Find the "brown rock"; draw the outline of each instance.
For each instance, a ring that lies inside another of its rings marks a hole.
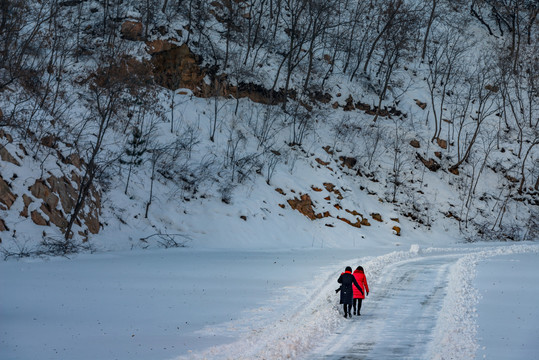
[[[61,178],[57,178],[54,176],[50,176],[47,180],[51,187],[52,191],[58,194],[63,209],[65,213],[70,214],[75,204],[75,200],[78,196],[76,189],[72,185],[68,178],[65,175]]]
[[[330,151],[331,147],[329,145],[321,148],[324,149],[328,154],[333,155],[334,153],[331,149]]]
[[[441,159],[442,157],[442,153],[438,151],[437,151],[434,153],[437,158]]]
[[[437,139],[437,142],[439,146],[443,149],[447,149],[447,141],[442,139]]]
[[[0,175],[0,203],[4,204],[9,210],[17,197],[17,195],[12,193],[9,186]]]
[[[410,145],[415,148],[420,148],[420,142],[418,140],[414,139],[410,141]]]
[[[57,137],[54,135],[50,134],[41,138],[40,143],[41,141],[41,145],[51,148],[56,148],[57,146]]]
[[[329,165],[329,162],[326,162],[320,159],[321,158],[316,158],[315,161],[321,165],[325,166]]]
[[[13,138],[10,134],[6,132],[2,129],[0,129],[0,138],[4,138],[10,143],[14,142],[13,141]],[[1,116],[0,119],[1,121]]]
[[[343,108],[344,111],[351,111],[355,109],[355,106],[354,101],[351,95],[347,98],[345,106]]]
[[[431,158],[427,160],[422,157],[421,155],[417,154],[418,159],[431,171],[435,172],[441,168],[440,164],[435,161],[435,160]]]
[[[324,186],[328,192],[333,192],[333,191],[335,187],[335,185],[331,183],[323,183]]]
[[[9,231],[9,229],[6,225],[4,220],[0,218],[0,231]],[[1,240],[0,238],[0,242],[1,244]]]
[[[355,210],[352,211],[348,209],[345,209],[345,211],[346,211],[352,215],[357,216],[361,216],[362,218],[362,215],[360,213]]]
[[[459,172],[458,167],[455,167],[453,166],[449,168],[448,171],[453,174],[458,176],[459,174]]]
[[[312,190],[316,192],[321,192],[322,190],[321,188],[315,187],[314,185],[310,187],[312,188]]]
[[[275,191],[284,196],[286,196],[286,193],[280,188],[276,188]]]
[[[339,204],[335,204],[334,207],[339,210],[342,210],[342,208]]]
[[[485,89],[490,91],[496,93],[499,91],[499,87],[495,85],[491,85],[489,84],[485,86]]]
[[[29,216],[28,211],[28,207],[33,200],[28,196],[25,194],[23,194],[22,197],[24,203],[24,207],[20,214],[20,216],[28,218],[27,217]]]
[[[390,218],[391,220],[396,222],[399,223],[399,221],[400,223],[399,218]]]
[[[397,226],[393,226],[392,230],[394,230],[396,235],[399,236],[400,236],[401,232],[401,228]]]
[[[415,99],[414,99],[416,103],[420,108],[424,110],[427,106],[427,104],[420,101],[421,100]]]
[[[371,217],[375,220],[379,222],[380,222],[384,221],[382,220],[382,216],[378,213],[371,213]]]
[[[42,226],[44,226],[48,225],[48,223],[37,210],[33,210],[31,214],[31,218],[35,224]]]
[[[305,194],[301,195],[300,199],[295,198],[290,200],[288,200],[289,205],[295,210],[299,210],[298,211],[312,220],[316,219],[317,217],[313,209],[313,205],[314,206],[310,197],[308,194]]]
[[[360,221],[361,225],[366,226],[371,226],[371,225],[367,219],[368,218],[362,218],[361,223]]]
[[[62,211],[50,206],[48,203],[44,202],[40,207],[40,209],[43,213],[44,214],[48,216],[50,222],[57,226],[59,228],[63,230],[67,227],[68,223]]]
[[[354,223],[349,220],[345,218],[340,218],[342,217],[337,216],[337,220],[338,219],[352,226],[357,228],[361,228],[361,221],[358,219],[357,218],[355,223]]]
[[[127,40],[136,41],[141,40],[143,29],[143,25],[141,22],[137,21],[127,20],[121,26],[121,33],[123,38]]]
[[[174,44],[169,41],[165,40],[158,39],[153,41],[148,41],[146,42],[147,48],[147,53],[151,55],[161,52],[170,50],[178,46]]]
[[[353,157],[350,157],[342,156],[338,158],[341,160],[343,166],[347,166],[350,170],[351,169],[357,164],[357,159]]]
[[[4,161],[9,162],[18,166],[20,166],[20,164],[8,151],[4,146],[0,145],[0,158]]]

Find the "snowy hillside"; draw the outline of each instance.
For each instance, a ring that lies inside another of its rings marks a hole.
[[[229,247],[346,247],[375,239],[388,243],[430,242],[447,235],[456,240],[528,240],[537,238],[539,168],[537,117],[537,8],[523,1],[520,8],[498,5],[492,13],[474,3],[385,1],[370,5],[346,1],[217,1],[209,3],[192,0],[179,7],[170,3],[24,2],[9,5],[13,16],[2,27],[4,54],[0,97],[2,150],[0,212],[2,248],[5,257],[158,246]],[[518,28],[508,29],[519,36],[518,50],[502,21],[518,10],[522,18]]]

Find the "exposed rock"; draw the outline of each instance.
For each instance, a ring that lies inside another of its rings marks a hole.
[[[399,236],[401,235],[401,228],[397,226],[393,226],[392,230],[394,230],[396,235]]]
[[[27,217],[29,216],[28,211],[28,207],[33,200],[28,196],[25,194],[23,194],[22,197],[24,205],[24,207],[20,214],[20,216],[28,218]]]
[[[427,104],[420,101],[421,100],[415,99],[414,99],[416,103],[420,108],[424,110],[427,106]]]
[[[333,192],[333,191],[335,187],[335,185],[331,183],[325,183],[323,184],[327,191],[329,192]]]
[[[314,185],[310,187],[312,188],[311,189],[316,192],[321,192],[322,190],[321,188],[315,187]]]
[[[435,160],[431,158],[427,160],[423,158],[420,154],[417,154],[418,159],[431,171],[435,172],[441,168],[440,164],[435,161]]]
[[[437,151],[434,153],[437,158],[441,159],[442,157],[442,153],[438,151]]]
[[[332,96],[328,93],[323,93],[319,91],[317,91],[315,92],[310,94],[310,98],[315,101],[326,104],[330,103],[332,99]]]
[[[9,186],[4,180],[0,174],[0,203],[4,204],[7,208],[8,209],[10,209],[17,197],[17,195],[12,193]]]
[[[142,36],[143,29],[143,25],[141,22],[137,21],[130,20],[126,20],[121,26],[121,33],[123,38],[127,40],[136,41],[141,40]]]
[[[50,225],[48,223],[37,210],[33,210],[31,214],[31,218],[35,224],[42,226]]]
[[[73,165],[78,168],[77,169],[81,170],[82,166],[82,165],[84,162],[79,156],[78,154],[74,153],[73,153],[71,154],[65,158],[64,163]]]
[[[56,148],[57,146],[57,138],[55,135],[49,134],[49,135],[42,137],[40,141],[41,143],[41,145],[51,148]]]
[[[357,222],[353,223],[349,220],[345,218],[340,218],[342,217],[337,216],[337,220],[338,219],[352,226],[357,228],[361,228],[361,221],[358,219],[356,219],[356,221]]]
[[[391,220],[396,222],[399,223],[400,223],[400,222],[399,218],[390,218]]]
[[[148,54],[152,55],[160,52],[167,51],[168,51],[178,46],[167,40],[158,39],[153,41],[148,41],[146,42]]]
[[[280,188],[276,188],[275,191],[284,196],[286,196],[286,193]]]
[[[353,99],[351,95],[347,98],[345,106],[343,108],[344,111],[351,111],[355,109],[354,99]]]
[[[345,209],[345,211],[346,211],[352,215],[354,216],[358,216],[363,217],[361,213],[360,213],[355,210],[352,211],[348,209]]]
[[[342,156],[338,158],[341,160],[343,166],[347,166],[350,169],[354,168],[354,167],[357,163],[357,159],[353,157],[350,157]]]
[[[447,149],[447,141],[442,139],[437,139],[437,142],[439,146],[443,149]]]
[[[20,166],[20,164],[9,152],[6,148],[5,146],[0,145],[0,156],[1,160],[8,162],[9,162],[18,166]]]
[[[296,198],[288,200],[289,205],[295,210],[297,210],[301,213],[309,218],[309,219],[314,220],[321,217],[317,217],[313,209],[313,205],[314,206],[310,197],[308,194],[302,194],[299,200]]]
[[[338,205],[340,204],[335,204],[334,207],[339,210],[342,210],[342,206]]]
[[[4,220],[0,218],[0,231],[9,231],[9,229],[6,225]],[[0,238],[0,242],[1,244],[1,240]]]
[[[415,148],[420,148],[420,142],[418,140],[414,139],[410,141],[410,145]]]
[[[343,197],[341,193],[340,190],[336,189],[334,184],[328,183],[323,183],[324,186],[328,192],[332,192],[337,195],[337,199],[342,201]]]
[[[485,86],[485,89],[490,91],[496,93],[499,91],[499,87],[495,85],[491,85],[489,84]]]
[[[375,220],[379,222],[383,222],[381,214],[377,213],[371,213],[371,217]]]
[[[316,158],[315,161],[321,165],[325,166],[329,165],[329,162],[326,162],[320,159],[321,158]]]
[[[330,151],[331,147],[329,145],[321,148],[324,149],[328,154],[333,155],[334,153],[331,149]]]
[[[67,214],[71,213],[72,210],[75,205],[75,200],[77,197],[77,191],[72,185],[69,179],[65,176],[61,178],[57,178],[54,176],[50,176],[47,180],[51,187],[52,191],[58,194],[64,211]]]
[[[459,172],[458,167],[455,167],[453,166],[449,168],[448,171],[453,174],[458,176],[459,174]]]
[[[13,139],[11,135],[3,130],[4,129],[0,129],[0,138],[4,138],[10,143],[14,142],[13,141]],[[0,115],[2,115],[1,110],[0,111]],[[3,116],[0,116],[0,121],[2,117]]]
[[[363,226],[371,226],[371,225],[367,219],[368,218],[362,218],[361,222],[359,223]]]

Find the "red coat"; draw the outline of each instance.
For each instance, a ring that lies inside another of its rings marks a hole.
[[[364,299],[366,294],[369,292],[369,289],[366,277],[364,273],[359,270],[356,269],[353,274],[356,280],[359,284],[363,290],[363,294],[356,288],[354,286],[353,291],[353,298]]]

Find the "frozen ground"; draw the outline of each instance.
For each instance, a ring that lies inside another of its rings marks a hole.
[[[535,312],[539,277],[539,246],[530,244],[506,246],[479,245],[448,248],[421,248],[414,246],[404,252],[372,247],[369,251],[328,249],[265,251],[227,251],[187,249],[140,251],[79,256],[74,259],[62,259],[0,262],[0,359],[280,359],[284,358],[317,359],[506,359],[529,359],[539,352],[539,320]],[[360,265],[365,267],[371,289],[370,295],[364,302],[361,318],[344,319],[334,291],[337,286],[336,278],[346,265]]]

